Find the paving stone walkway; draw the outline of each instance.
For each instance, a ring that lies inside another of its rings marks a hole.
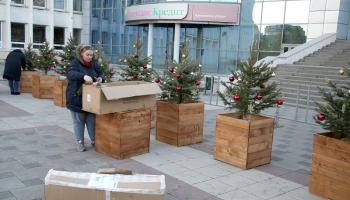
[[[0,200],[25,200],[42,199],[44,177],[49,169],[86,172],[93,172],[102,167],[114,167],[131,169],[136,173],[159,174],[166,174],[166,200],[214,200],[218,199],[233,200],[256,200],[260,199],[285,200],[315,200],[319,198],[310,194],[307,189],[310,163],[310,154],[312,146],[312,134],[322,130],[317,125],[301,123],[288,120],[280,120],[281,127],[275,129],[272,159],[271,164],[248,170],[243,170],[213,159],[213,147],[215,123],[215,118],[218,113],[228,112],[219,107],[206,106],[205,116],[204,139],[203,143],[178,148],[154,140],[154,130],[152,130],[150,149],[149,153],[123,160],[119,160],[97,153],[90,146],[86,152],[77,152],[73,139],[71,118],[67,109],[54,106],[51,100],[41,100],[32,98],[30,94],[22,94],[18,96],[9,95],[6,81],[0,81]]]

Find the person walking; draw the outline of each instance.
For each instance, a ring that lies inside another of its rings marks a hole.
[[[25,69],[25,66],[26,62],[24,53],[19,49],[14,49],[16,50],[11,51],[6,58],[4,71],[3,76],[3,78],[8,80],[9,87],[10,89],[11,95],[18,95],[20,94],[19,90],[20,80],[22,68]]]
[[[68,83],[66,93],[66,100],[67,107],[70,111],[73,122],[74,131],[74,135],[78,146],[78,151],[82,152],[86,150],[84,142],[84,131],[86,126],[91,141],[91,145],[94,146],[95,142],[95,114],[83,111],[82,108],[82,84],[91,84],[94,82],[102,82],[103,75],[95,60],[93,58],[93,51],[90,46],[82,45],[78,45],[76,52],[76,58],[72,61],[68,70],[67,75]]]

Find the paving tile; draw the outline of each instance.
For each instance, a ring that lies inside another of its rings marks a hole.
[[[280,167],[276,166],[272,164],[270,164],[261,166],[255,168],[256,170],[264,172],[275,176],[279,176],[284,174],[292,172],[292,170],[290,170]]]
[[[174,177],[189,184],[201,183],[202,182],[207,181],[212,179],[211,177],[204,175],[193,170],[187,170],[179,173],[173,174],[171,175]]]
[[[247,170],[235,173],[241,176],[245,177],[252,180],[256,182],[258,182],[269,179],[273,178],[276,176],[263,172],[259,171],[255,169],[249,169],[251,170]]]
[[[6,199],[14,197],[12,193],[9,191],[3,191],[5,192],[0,192],[0,200]]]
[[[215,160],[211,157],[202,157],[204,158],[189,159],[182,161],[178,162],[177,164],[181,165],[189,169],[197,169],[203,167],[205,167],[209,165],[212,165],[220,163],[220,162]]]
[[[323,199],[312,194],[308,191],[308,187],[300,187],[302,188],[298,188],[289,192],[284,195],[285,197],[289,197],[293,198],[297,200],[321,200]]]
[[[7,178],[15,176],[16,175],[11,172],[3,172],[1,173],[0,174],[0,179]]]
[[[35,163],[31,163],[23,164],[23,167],[27,169],[38,167],[42,166],[41,165],[40,163],[34,162]]]
[[[220,198],[224,200],[261,200],[261,198],[255,196],[241,190],[235,190],[233,191],[232,191],[219,195]]]
[[[27,186],[42,185],[43,183],[43,181],[41,179],[37,178],[35,179],[31,179],[22,181],[23,184]]]
[[[213,195],[218,196],[220,195],[228,192],[234,190],[231,186],[218,181],[214,179],[210,180],[202,182],[195,184],[196,187],[200,189]]]
[[[255,181],[246,177],[239,175],[239,173],[234,173],[236,174],[232,174],[225,176],[214,179],[225,184],[230,185],[233,191],[234,190],[245,187],[245,186],[253,184],[257,182],[258,181]]]
[[[64,157],[58,154],[55,155],[52,155],[46,156],[47,159],[52,160],[62,159]]]
[[[290,191],[294,190],[294,189],[302,187],[302,185],[294,183],[278,177],[270,179],[268,179],[248,186],[241,189],[242,190],[249,193],[259,197],[262,198],[267,199],[275,197],[283,194]]]
[[[2,150],[7,151],[13,150],[17,150],[17,147],[15,146],[7,146],[3,147],[0,147]]]
[[[204,175],[208,176],[212,178],[215,178],[231,174],[231,172],[230,171],[225,169],[219,165],[217,164],[213,165],[211,165],[204,167],[196,169],[196,172],[198,172]]]
[[[42,198],[44,191],[44,186],[42,185],[34,185],[36,186],[31,186],[23,188],[15,189],[11,190],[11,194],[12,192],[14,196],[15,196],[17,200],[27,200],[38,199],[42,199]]]
[[[83,159],[84,160],[74,160],[73,159],[72,164],[77,165],[84,165],[89,164],[89,162]]]
[[[306,167],[309,168],[311,165],[310,161],[301,161],[299,162],[298,163],[298,164]]]
[[[8,177],[10,178],[6,178],[0,179],[0,192],[2,192],[18,188],[23,188],[25,186],[18,178],[14,177]]]

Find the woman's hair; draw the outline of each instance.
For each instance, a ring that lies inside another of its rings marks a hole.
[[[82,44],[81,44],[77,46],[76,51],[76,58],[82,62],[83,63],[82,53],[84,53],[84,52],[89,50],[93,50],[91,46]]]

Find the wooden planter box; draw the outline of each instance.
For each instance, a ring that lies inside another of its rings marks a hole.
[[[320,134],[315,134],[314,137],[313,152],[312,157],[311,172],[309,188],[310,192],[316,195],[329,199],[344,200],[348,200],[350,197],[350,142],[340,140],[333,137],[334,133],[322,133]]]
[[[56,80],[53,89],[53,97],[54,105],[62,107],[66,107],[66,90],[68,81],[66,80]]]
[[[31,93],[32,91],[32,75],[34,74],[38,74],[38,72],[34,71],[23,71],[21,72],[20,85],[20,92],[23,93]]]
[[[153,107],[150,109],[151,113],[151,128],[155,128],[156,126],[156,119],[157,109],[155,105],[154,107]]]
[[[177,146],[180,146],[198,143],[202,142],[203,136],[204,110],[204,103],[199,102],[197,103],[192,103],[178,104],[170,103],[163,101],[157,101],[156,131],[156,139],[165,143]]]
[[[45,99],[52,99],[53,97],[53,89],[55,81],[58,80],[58,77],[53,75],[49,75],[33,74],[32,77],[32,96],[36,98]]]
[[[96,151],[120,159],[122,159],[137,155],[143,154],[149,152],[150,134],[150,109],[142,109],[140,110],[135,110],[131,111],[108,114],[100,115],[96,115],[96,132],[95,147]]]
[[[225,162],[244,169],[247,169],[270,163],[271,159],[274,125],[274,119],[268,117],[257,115],[250,115],[256,121],[241,120],[241,113],[229,113],[227,114],[219,114],[217,117],[216,126],[215,141],[214,158],[221,161]]]

